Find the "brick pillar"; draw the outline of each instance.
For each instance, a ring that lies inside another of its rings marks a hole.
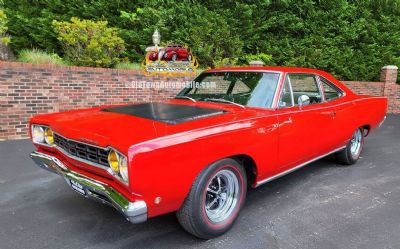
[[[387,65],[389,66],[384,66],[381,71],[381,81],[384,82],[384,94],[388,99],[388,112],[391,113],[398,113],[400,110],[398,95],[400,88],[398,84],[396,84],[397,80],[398,72],[398,67],[393,65]]]

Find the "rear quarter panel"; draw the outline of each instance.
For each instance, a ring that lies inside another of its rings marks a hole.
[[[386,97],[378,97],[362,95],[354,95],[349,99],[343,102],[339,102],[335,105],[337,114],[336,117],[336,125],[337,129],[336,133],[340,141],[343,141],[343,145],[347,143],[356,129],[363,126],[367,126],[370,128],[370,132],[373,132],[379,125],[383,121],[387,111],[387,101]]]

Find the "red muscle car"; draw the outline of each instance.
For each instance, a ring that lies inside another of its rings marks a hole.
[[[147,56],[148,56],[149,60],[154,61],[158,61],[156,60],[160,59],[164,61],[191,61],[192,59],[192,55],[186,48],[181,45],[177,44],[172,44],[174,45],[169,45],[165,48],[161,48],[157,51],[153,51],[149,52]]]
[[[184,47],[182,45],[176,44],[171,44],[173,45],[168,45],[165,49],[165,51],[162,57],[162,60],[169,61],[191,61],[192,57],[191,53]]]
[[[31,157],[39,166],[62,176],[73,190],[86,197],[115,207],[132,223],[142,222],[152,217],[176,211],[179,222],[187,231],[200,238],[211,238],[226,232],[233,224],[245,201],[247,191],[300,168],[311,162],[331,154],[341,163],[349,165],[356,163],[362,151],[365,137],[384,121],[387,107],[387,98],[356,95],[328,73],[314,69],[273,67],[241,67],[207,70],[195,79],[196,84],[188,85],[173,99],[165,102],[133,104],[99,107],[81,110],[35,116],[30,121],[30,134],[37,151],[31,153]]]

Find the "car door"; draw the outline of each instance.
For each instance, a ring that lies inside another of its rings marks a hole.
[[[346,128],[341,121],[342,114],[345,110],[349,108],[349,104],[342,104],[341,99],[344,95],[343,91],[338,88],[332,82],[321,76],[317,76],[318,79],[322,88],[324,104],[324,109],[323,113],[327,115],[331,115],[332,121],[326,124],[327,133],[325,134],[324,141],[326,144],[325,151],[331,151],[343,145],[343,141],[350,137],[353,131],[348,135],[342,130]],[[337,131],[340,129],[340,132]]]
[[[279,147],[278,154],[279,168],[281,171],[295,166],[319,156],[327,148],[327,144],[324,140],[324,137],[332,125],[332,117],[329,107],[323,101],[323,96],[321,91],[321,87],[316,75],[312,74],[298,73],[287,73],[284,85],[281,90],[278,112],[279,132]],[[310,99],[310,103],[302,106],[299,105],[299,96],[306,95]]]

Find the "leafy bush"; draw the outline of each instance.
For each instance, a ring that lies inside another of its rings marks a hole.
[[[65,65],[69,64],[65,62],[61,57],[54,53],[48,53],[38,50],[35,49],[31,50],[23,50],[19,53],[18,60],[18,61],[23,62],[35,64],[49,64],[61,65]]]
[[[141,64],[137,63],[125,62],[121,62],[117,63],[114,67],[114,68],[119,69],[132,69],[136,70],[138,69],[142,69],[142,68]]]
[[[248,54],[243,57],[244,62],[248,64],[249,63],[252,61],[261,61],[266,65],[271,65],[272,63],[272,55],[261,53],[257,54]]]
[[[119,57],[124,50],[124,42],[118,35],[117,29],[107,27],[108,21],[100,21],[96,22],[89,20],[81,20],[72,16],[71,22],[65,22],[53,21],[54,28],[58,34],[58,39],[62,45],[64,53],[67,59],[77,65],[101,67],[110,67],[119,62]]]
[[[238,65],[238,59],[236,58],[225,58],[218,60],[214,60],[213,63],[215,66],[216,67],[228,67]]]
[[[10,38],[6,36],[6,33],[8,29],[7,26],[7,16],[4,11],[0,5],[0,43],[7,44],[10,42]]]

